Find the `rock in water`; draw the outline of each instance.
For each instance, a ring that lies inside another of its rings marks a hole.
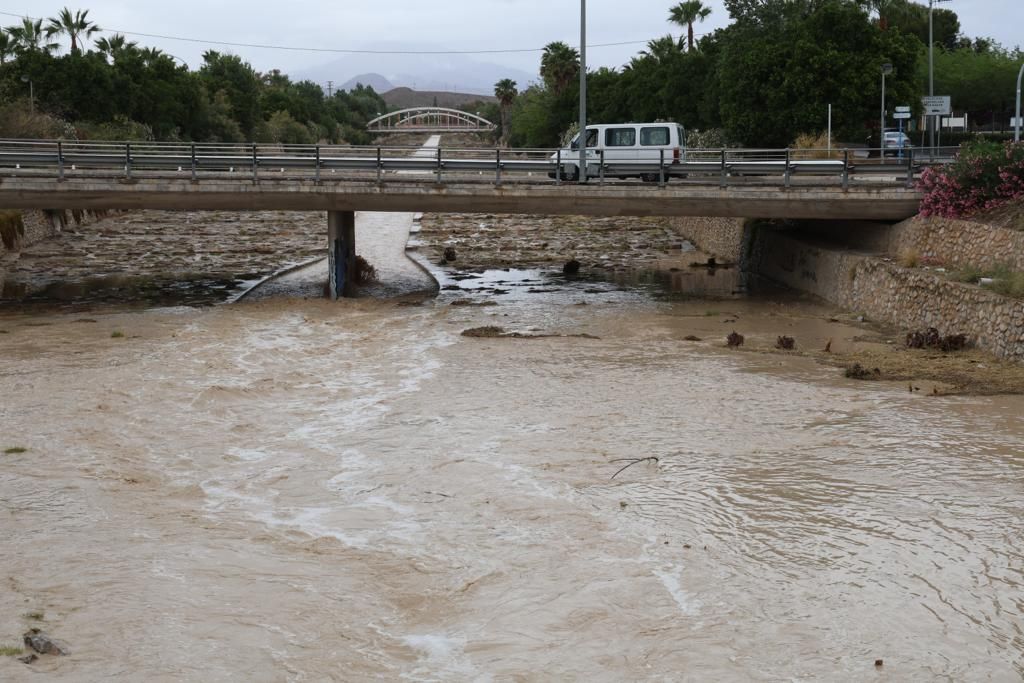
[[[563,274],[568,275],[575,275],[579,273],[581,266],[580,262],[574,259],[572,259],[564,264],[563,269]]]
[[[444,249],[443,256],[445,261],[450,262],[455,262],[457,259],[457,253],[454,247],[448,247]]]
[[[737,333],[738,332],[733,331],[727,338],[727,346],[733,348],[742,346],[744,344],[745,340],[744,336]]]
[[[777,340],[776,348],[782,350],[794,350],[795,346],[795,339],[791,337],[785,336],[779,336]]]
[[[69,654],[69,648],[65,643],[52,638],[47,634],[36,628],[34,628],[24,634],[24,644],[32,650],[41,654],[45,654],[61,656]]]

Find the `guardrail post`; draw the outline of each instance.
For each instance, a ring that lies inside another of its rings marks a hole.
[[[63,153],[62,148],[62,141],[58,141],[57,144],[58,175],[58,181],[63,181],[65,176],[64,165]]]
[[[258,165],[257,150],[257,146],[254,142],[252,145],[252,163],[253,183],[258,185]]]
[[[321,181],[320,175],[321,171],[321,158],[320,147],[318,143],[315,148],[315,162],[316,166],[315,171],[315,182],[318,186]]]
[[[786,188],[789,188],[791,185],[791,151],[788,147],[786,150],[786,156],[784,178],[784,183]]]
[[[721,158],[720,187],[724,189],[727,185],[727,162],[726,151],[724,147],[721,151]]]
[[[132,170],[131,163],[131,144],[126,142],[125,147],[125,168],[126,178],[130,179]]]
[[[377,180],[378,184],[382,183],[382,174],[383,170],[382,155],[381,147],[379,145],[376,150],[377,170]]]
[[[665,183],[665,177],[664,148],[659,149],[659,187],[664,189]]]
[[[440,145],[437,149],[437,153],[436,157],[437,161],[437,183],[442,185],[442,151]]]
[[[850,169],[849,156],[849,149],[843,149],[843,161],[842,184],[842,189],[847,190],[849,186]]]
[[[556,185],[561,185],[562,176],[561,161],[561,148],[556,153],[556,164],[555,175]]]
[[[197,164],[196,147],[195,143],[191,143],[191,176],[192,182],[197,182]]]
[[[913,164],[914,153],[913,148],[907,149],[907,168],[906,187],[909,189],[913,188],[914,182],[914,162]]]
[[[605,178],[605,150],[601,149],[599,152],[599,185],[603,185]]]
[[[502,180],[501,151],[499,147],[496,151],[496,185],[500,187]]]

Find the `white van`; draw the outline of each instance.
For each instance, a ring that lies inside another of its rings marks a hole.
[[[638,177],[650,181],[658,180],[658,173],[635,171],[629,168],[630,164],[644,164],[647,168],[663,159],[666,164],[677,164],[685,159],[685,131],[682,125],[670,122],[651,123],[600,124],[587,127],[587,177],[597,177],[601,171],[600,165],[603,159],[605,167],[605,177]],[[556,161],[560,158],[563,178],[574,180],[579,179],[579,134],[573,138],[570,147],[561,150],[560,154],[552,155],[551,160]],[[555,178],[555,173],[549,173],[549,177]]]

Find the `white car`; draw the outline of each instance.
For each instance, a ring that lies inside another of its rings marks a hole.
[[[884,133],[884,140],[883,144],[884,150],[887,153],[893,150],[907,149],[912,147],[910,139],[905,133],[897,131],[889,131]]]

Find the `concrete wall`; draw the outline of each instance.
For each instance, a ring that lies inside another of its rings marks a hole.
[[[751,271],[775,281],[815,295],[851,311],[862,313],[870,319],[886,322],[908,330],[935,327],[942,334],[966,334],[978,347],[1003,357],[1024,361],[1024,302],[1001,296],[976,286],[953,282],[932,271],[906,268],[872,255],[810,244],[797,238],[794,234],[764,226],[753,226],[747,263]]]

